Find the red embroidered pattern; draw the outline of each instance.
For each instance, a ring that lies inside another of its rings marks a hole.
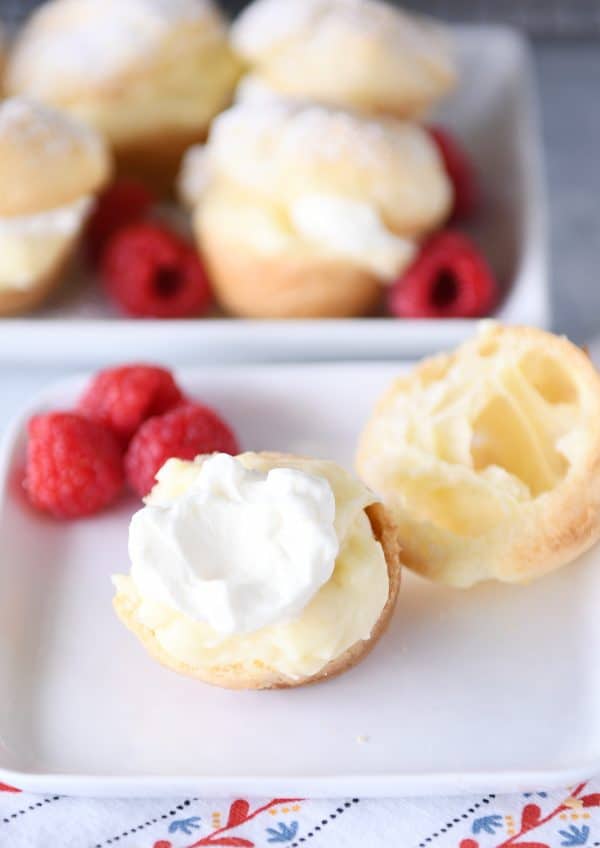
[[[554,848],[546,842],[536,841],[529,838],[530,833],[566,811],[572,811],[570,806],[563,801],[543,817],[540,805],[528,803],[522,808],[520,823],[520,828],[518,832],[496,844],[493,848]],[[569,797],[580,800],[582,808],[600,807],[600,792],[587,795],[581,795],[587,784],[582,782],[573,791]],[[460,841],[459,848],[481,848],[477,839],[467,838]]]
[[[303,799],[291,798],[277,798],[251,811],[248,801],[241,799],[235,800],[230,807],[227,822],[223,827],[218,828],[211,833],[194,842],[185,848],[201,848],[201,846],[229,846],[233,848],[255,848],[255,842],[242,837],[229,835],[229,832],[246,823],[273,807],[283,804],[294,803]],[[171,842],[161,840],[154,843],[153,848],[172,848]]]

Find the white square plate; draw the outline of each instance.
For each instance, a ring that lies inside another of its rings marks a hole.
[[[600,770],[600,677],[597,658],[600,647],[600,563],[597,549],[575,564],[528,587],[486,585],[467,592],[438,587],[406,573],[392,627],[369,657],[341,678],[306,689],[252,693],[220,690],[166,671],[152,660],[112,614],[110,574],[127,570],[127,521],[138,504],[132,498],[95,519],[62,524],[34,513],[25,503],[19,483],[24,451],[26,417],[34,411],[71,405],[83,381],[71,380],[49,388],[13,426],[5,442],[0,483],[0,780],[31,790],[72,794],[137,796],[192,792],[213,796],[231,793],[246,795],[373,796],[532,789],[573,782]],[[329,456],[351,468],[355,439],[375,399],[399,368],[381,364],[261,366],[198,369],[181,375],[186,390],[220,409],[237,429],[244,448],[289,450]]]
[[[88,365],[150,356],[170,363],[264,359],[290,360],[411,356],[454,345],[473,333],[473,320],[427,321],[377,318],[298,321],[262,321],[221,318],[176,321],[126,320],[111,311],[93,280],[78,281],[52,304],[30,317],[3,319],[0,335],[0,361]],[[448,100],[435,118],[456,131],[471,153],[481,175],[485,198],[484,210],[471,229],[500,278],[510,289],[497,315],[504,322],[548,326],[550,322],[548,295],[546,209],[536,94],[528,45],[516,32],[502,27],[457,27],[456,34],[462,82],[455,95]]]

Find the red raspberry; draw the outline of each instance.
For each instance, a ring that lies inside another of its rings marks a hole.
[[[190,460],[201,454],[216,452],[222,452],[234,455],[240,452],[236,437],[226,423],[211,409],[202,405],[190,403],[164,415],[155,417],[145,422],[133,438],[125,456],[125,469],[128,481],[133,489],[142,497],[149,493],[155,482],[155,476],[166,460],[173,457]]]
[[[143,422],[148,418],[166,413],[183,402],[184,396],[168,370],[158,367],[140,364],[107,369],[96,374],[79,401],[77,409],[80,413],[110,428],[126,444]]]
[[[121,180],[111,185],[99,196],[95,209],[88,222],[85,235],[86,251],[90,263],[95,267],[99,264],[106,245],[114,234],[123,227],[143,219],[155,201],[155,199],[145,186],[132,180]]]
[[[74,518],[93,514],[114,501],[124,485],[123,457],[118,441],[112,432],[102,425],[75,414],[58,412],[34,416],[28,423],[28,440],[26,468],[24,485],[31,504],[60,518]]]
[[[206,311],[210,302],[210,289],[204,269],[196,252],[185,240],[162,225],[150,223],[138,223],[125,228],[112,238],[105,251],[102,263],[102,273],[108,294],[128,314],[144,317],[173,318],[196,315]]]
[[[450,220],[452,221],[468,219],[474,215],[480,203],[480,194],[478,182],[475,170],[465,150],[450,132],[440,127],[435,126],[429,128],[429,133],[435,142],[442,157],[446,171],[453,185],[454,199]]]
[[[420,253],[404,274],[390,289],[388,303],[391,313],[397,317],[418,318],[439,318],[480,317],[488,314],[498,301],[498,286],[486,260],[468,237],[457,231],[447,230],[433,236],[422,248]]]

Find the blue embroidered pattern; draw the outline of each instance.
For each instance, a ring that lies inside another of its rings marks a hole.
[[[566,848],[574,848],[574,846],[582,846],[586,844],[590,834],[590,830],[589,826],[585,825],[578,827],[574,825],[570,825],[567,830],[560,830],[559,833],[563,840],[560,845]]]
[[[193,816],[186,819],[178,820],[173,821],[169,826],[168,831],[171,833],[181,832],[187,835],[191,835],[195,829],[200,828],[201,817],[197,816]]]
[[[481,832],[485,832],[493,835],[497,828],[501,828],[503,823],[503,819],[501,815],[496,814],[492,814],[473,820],[472,830],[473,834],[477,834]]]
[[[268,827],[266,831],[269,836],[267,840],[270,843],[282,843],[291,841],[296,835],[298,831],[298,821],[294,821],[289,824],[282,822],[277,822],[277,829]]]

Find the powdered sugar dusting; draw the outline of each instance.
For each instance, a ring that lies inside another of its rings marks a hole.
[[[60,156],[69,154],[74,148],[83,145],[92,148],[99,148],[103,145],[96,133],[84,125],[51,108],[24,97],[13,97],[0,103],[0,138],[12,138],[26,148],[30,144],[36,147],[42,147],[49,156],[55,155]]]
[[[411,15],[380,0],[256,0],[239,17],[232,29],[232,39],[238,50],[249,59],[257,59],[261,53],[281,47],[286,40],[292,38],[309,40],[314,43],[321,39],[325,43],[332,34],[377,40],[391,49],[401,50],[416,55],[422,55],[428,61],[447,61],[448,45],[441,27],[416,15]]]
[[[223,19],[211,0],[53,0],[41,8],[33,17],[16,49],[9,75],[19,89],[22,80],[30,92],[41,94],[56,87],[79,83],[81,79],[92,82],[104,80],[124,70],[132,63],[152,53],[172,27],[182,23],[202,21],[205,25],[207,38],[217,35],[222,36],[224,31]]]
[[[259,0],[246,7],[232,27],[231,34],[233,44],[241,53],[250,57],[263,50],[267,50],[313,26],[323,5],[323,0]]]
[[[316,157],[334,162],[349,157],[353,161],[368,166],[378,164],[378,146],[388,141],[388,136],[382,123],[356,117],[349,113],[331,110],[317,106],[312,106],[297,112],[290,122],[281,140],[282,151],[290,157]]]
[[[324,213],[322,202],[302,209],[304,224],[327,227],[332,216],[337,217],[341,200],[364,204],[379,214],[383,223],[393,221],[396,233],[412,236],[436,225],[446,213],[451,199],[451,186],[446,176],[438,151],[426,130],[417,125],[392,119],[373,119],[360,114],[318,105],[308,105],[282,100],[261,106],[239,104],[222,114],[213,125],[207,148],[212,192],[238,190],[256,204],[290,211],[290,204],[308,194],[335,198]],[[392,244],[376,238],[382,266],[396,268],[401,258],[410,258],[412,243]],[[372,213],[354,209],[356,229],[367,228],[365,217]],[[346,224],[350,227],[348,215],[343,214]]]
[[[273,166],[272,157],[288,162],[326,162],[349,161],[357,168],[380,171],[383,161],[395,157],[437,165],[437,154],[423,130],[416,126],[392,120],[387,121],[370,119],[364,116],[319,105],[308,106],[282,100],[261,104],[239,104],[222,114],[213,125],[209,148],[219,168],[226,173],[234,171],[242,183],[246,181],[241,172],[253,165],[268,174]]]

